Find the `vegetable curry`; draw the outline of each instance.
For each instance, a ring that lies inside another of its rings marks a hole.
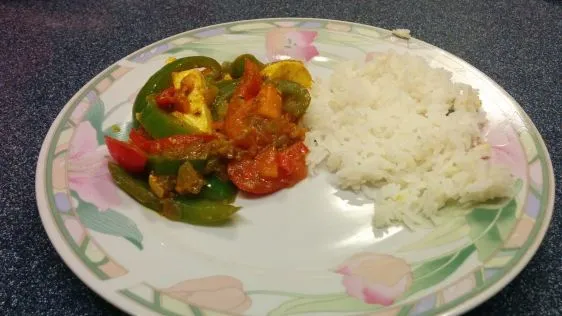
[[[148,79],[138,94],[133,107],[133,128],[126,143],[106,136],[106,143],[113,160],[108,167],[116,185],[143,205],[172,220],[205,225],[224,222],[240,209],[233,205],[238,190],[254,195],[266,195],[294,185],[307,176],[305,159],[308,149],[303,142],[306,130],[298,124],[309,105],[312,77],[302,62],[294,60],[279,61],[264,65],[251,54],[243,54],[233,61],[220,64],[210,57],[196,56],[181,58],[168,63]]]

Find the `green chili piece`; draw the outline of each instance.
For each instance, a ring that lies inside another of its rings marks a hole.
[[[297,118],[300,118],[306,111],[309,106],[311,99],[310,93],[306,88],[299,84],[295,82],[286,80],[279,80],[275,82],[277,89],[281,92],[283,100],[283,110]]]
[[[219,224],[225,222],[241,208],[235,206],[217,201],[213,201],[202,199],[193,199],[182,197],[176,197],[172,199],[165,199],[163,203],[163,215],[169,219],[175,221],[184,222],[192,224],[207,225]]]
[[[143,205],[157,212],[161,212],[162,206],[157,196],[152,192],[148,186],[148,183],[129,174],[123,168],[112,162],[108,162],[108,168],[115,184],[134,199]]]
[[[210,176],[205,178],[206,183],[198,196],[205,199],[218,201],[222,201],[226,203],[231,203],[236,199],[237,189],[231,181],[225,181],[221,179],[215,175]]]

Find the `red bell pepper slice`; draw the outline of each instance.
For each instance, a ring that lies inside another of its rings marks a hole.
[[[176,135],[164,138],[154,140],[149,138],[142,130],[135,129],[131,129],[129,136],[131,143],[143,151],[148,154],[161,154],[162,152],[179,149],[199,142],[207,143],[218,138],[215,134],[200,134],[180,135]]]
[[[139,148],[146,153],[150,153],[153,140],[142,129],[131,129],[130,133],[129,134],[129,138],[131,143]]]
[[[206,143],[211,141],[217,139],[217,136],[213,134],[192,134],[188,135],[176,135],[164,138],[153,140],[151,142],[149,153],[152,154],[160,154],[166,151],[171,151],[186,147],[194,144],[199,142]]]
[[[144,171],[147,161],[147,155],[140,149],[134,145],[129,143],[123,142],[113,138],[106,136],[105,138],[105,142],[108,148],[108,150],[112,158],[122,167],[127,171],[134,173],[136,173]]]
[[[261,76],[259,67],[256,63],[249,59],[246,59],[244,65],[244,72],[241,81],[234,94],[234,96],[238,96],[244,98],[245,100],[249,100],[257,96],[261,86],[263,80]]]

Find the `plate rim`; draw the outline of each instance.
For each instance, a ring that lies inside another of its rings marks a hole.
[[[131,300],[127,300],[120,296],[118,291],[106,291],[99,287],[103,281],[93,278],[91,272],[83,268],[83,263],[77,258],[56,227],[55,220],[51,217],[45,190],[46,170],[46,157],[55,132],[72,104],[101,77],[110,69],[114,68],[120,62],[158,45],[189,33],[200,32],[207,29],[230,25],[257,22],[296,21],[314,21],[339,23],[371,29],[377,29],[390,30],[372,25],[348,21],[318,18],[292,17],[275,17],[273,18],[245,19],[209,25],[184,31],[167,37],[144,46],[112,63],[87,82],[67,101],[51,124],[41,146],[36,165],[35,186],[35,192],[37,208],[44,228],[53,247],[67,267],[90,289],[105,300],[123,311],[155,315],[158,314]],[[533,122],[523,108],[504,88],[483,72],[458,56],[428,42],[415,38],[417,40],[441,52],[454,56],[457,60],[489,81],[512,102],[518,107],[518,112],[525,123],[538,138],[536,143],[544,153],[545,161],[548,173],[546,180],[550,184],[544,216],[534,239],[528,249],[506,273],[485,289],[475,295],[455,304],[456,300],[439,307],[441,315],[453,315],[465,313],[491,298],[508,285],[528,264],[538,250],[551,224],[554,208],[555,183],[552,161],[545,141]]]

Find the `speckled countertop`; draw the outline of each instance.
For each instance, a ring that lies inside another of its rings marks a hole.
[[[553,221],[542,245],[529,265],[513,282],[494,297],[470,313],[476,315],[562,315],[562,213],[560,197],[562,189],[562,132],[562,2],[555,0],[491,0],[345,1],[330,0],[322,1],[273,0],[172,1],[108,0],[89,1],[1,1],[0,6],[0,41],[3,45],[0,55],[0,130],[2,142],[0,154],[0,315],[105,315],[122,313],[90,290],[67,268],[50,243],[39,219],[34,194],[35,166],[42,141],[50,125],[64,105],[87,81],[112,63],[140,48],[162,38],[194,28],[235,20],[269,17],[315,17],[345,20],[388,28],[407,27],[417,37],[442,48],[468,61],[499,83],[519,102],[532,119],[547,143],[556,173],[556,203]]]

